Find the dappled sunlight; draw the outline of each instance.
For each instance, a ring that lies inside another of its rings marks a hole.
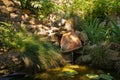
[[[26,68],[30,67],[33,63],[28,57],[24,57],[23,60],[25,64]]]
[[[73,65],[70,64],[65,66],[66,68],[77,69],[81,67],[78,65]]]
[[[60,67],[53,69],[49,69],[46,71],[51,72],[51,71],[54,72],[59,72],[70,71],[71,69],[71,71],[75,69],[75,70],[82,71],[86,71],[90,69],[86,66],[73,65],[69,64],[65,66],[60,68]]]
[[[49,69],[45,72],[38,74],[37,74],[35,78],[45,80],[65,80],[67,79],[70,80],[68,79],[73,80],[88,80],[92,79],[99,78],[99,74],[102,74],[106,76],[102,70],[100,71],[101,70],[96,70],[91,68],[87,66],[72,65],[70,64],[68,65],[67,65],[63,67],[56,68],[52,69]]]
[[[80,65],[67,65],[62,69],[68,69],[72,70],[70,69],[77,71],[81,74],[83,74],[88,73],[94,71],[92,72],[96,71],[91,68],[87,66],[82,65],[84,66]]]
[[[78,38],[71,35],[70,38],[71,39],[76,43],[79,44]]]

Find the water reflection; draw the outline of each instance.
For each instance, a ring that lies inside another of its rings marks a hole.
[[[66,66],[61,68],[49,69],[45,72],[37,74],[36,74],[33,76],[34,80],[102,80],[100,79],[105,80],[120,80],[118,79],[114,79],[113,75],[112,77],[111,74],[112,73],[107,73],[104,71],[100,69],[97,69],[86,66],[82,66],[74,65],[68,64],[70,65],[66,65]]]

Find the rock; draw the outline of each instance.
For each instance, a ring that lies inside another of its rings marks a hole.
[[[29,18],[29,23],[33,25],[36,24],[36,19],[35,18],[31,18],[30,20]]]
[[[19,14],[11,13],[10,14],[11,19],[12,18],[16,18],[18,15]]]
[[[90,63],[92,59],[90,55],[83,55],[85,56],[81,56],[76,59],[75,63],[78,64],[86,64]]]
[[[84,44],[85,44],[89,41],[88,40],[87,34],[82,31],[81,32],[79,31],[75,31],[75,32],[83,43]]]
[[[108,56],[109,60],[116,61],[120,60],[119,54],[120,53],[114,50],[109,50],[109,52]]]
[[[72,63],[72,54],[70,52],[62,55],[63,57],[66,61],[66,62],[71,63]]]
[[[62,52],[69,52],[77,49],[82,48],[82,44],[80,40],[77,35],[73,32],[68,32],[64,34],[62,35],[64,36],[62,36],[60,44]]]
[[[66,19],[61,19],[61,20],[58,24],[58,26],[64,26],[66,21]]]
[[[120,73],[120,60],[115,63],[115,67],[114,67],[118,73],[119,75]]]
[[[74,22],[74,20],[72,19],[68,19],[65,23],[64,28],[65,30],[70,31],[74,31],[74,25],[75,27]]]
[[[58,42],[58,37],[54,34],[50,36],[49,35],[50,38],[48,39],[52,42]]]
[[[0,13],[7,14],[9,14],[9,12],[6,8],[5,6],[0,6]]]
[[[10,7],[10,6],[14,6],[14,3],[12,1],[8,0],[2,0],[5,6]]]
[[[14,12],[18,10],[17,8],[12,7],[8,7],[6,8],[8,12]]]
[[[24,23],[28,23],[29,16],[27,15],[29,14],[23,14],[21,17],[21,18]]]
[[[118,51],[120,52],[120,43],[116,43],[112,42],[109,44],[109,48],[113,50]]]
[[[0,56],[0,74],[7,74],[12,73],[18,71],[23,71],[21,69],[24,65],[23,61],[21,56],[23,55],[19,52],[15,52],[13,53],[5,53],[1,55]]]

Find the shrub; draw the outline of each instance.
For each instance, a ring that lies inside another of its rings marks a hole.
[[[111,69],[113,64],[113,63],[109,58],[109,56],[108,58],[110,51],[109,53],[109,49],[107,45],[99,44],[100,45],[96,45],[96,47],[94,47],[91,57],[92,57],[92,64],[98,67],[102,68],[106,68],[109,69],[107,68]]]
[[[11,49],[17,48],[20,46],[17,44],[19,41],[19,34],[18,36],[19,31],[20,30],[18,30],[12,26],[13,25],[5,22],[0,22],[0,48],[1,50],[0,51],[7,51]]]
[[[47,42],[42,42],[38,40],[34,37],[28,37],[30,38],[26,38],[23,43],[24,43],[22,49],[23,47],[22,51],[24,54],[23,53],[24,57],[23,58],[25,63],[28,68],[30,67],[30,72],[31,70],[35,71],[38,71],[50,68],[59,67],[60,65],[64,65],[64,60],[60,53],[60,51],[54,47],[51,43]]]
[[[101,26],[99,20],[97,19],[91,20],[91,19],[87,21],[84,27],[82,27],[83,31],[87,34],[89,41],[90,44],[96,44],[101,42],[105,42],[103,41],[107,40],[108,35],[109,31],[109,28]]]
[[[108,0],[69,0],[71,1],[67,0],[61,0],[61,4],[62,5],[58,6],[58,9],[63,11],[65,13],[63,14],[69,16],[70,13],[73,13],[79,15],[82,19],[95,18],[99,18],[100,20],[104,20],[106,17],[105,13],[106,14],[117,13],[119,14],[120,13],[119,8],[120,10],[120,4],[119,0],[110,0],[112,1]]]
[[[14,53],[16,53],[16,51],[20,53],[20,58],[22,58],[25,64],[25,65],[28,69],[27,71],[29,70],[33,72],[37,71],[41,71],[41,70],[49,68],[56,67],[64,65],[64,60],[62,56],[61,57],[61,52],[50,43],[48,42],[44,42],[39,40],[39,38],[32,34],[21,28],[22,29],[18,30],[15,28],[10,24],[5,22],[1,22],[0,25],[0,49],[5,49],[10,50],[8,53],[9,54],[10,51],[10,54],[13,52]],[[14,67],[16,67],[16,64],[13,63],[13,65],[8,65],[4,62],[5,63],[8,67],[12,67],[13,66],[13,69],[15,69]],[[5,55],[7,54],[2,54]],[[10,56],[12,57],[14,56]],[[13,58],[9,58],[11,59]]]
[[[117,25],[114,20],[110,19],[109,15],[108,17],[110,21],[111,26],[110,24],[111,28],[110,26],[111,29],[110,32],[109,36],[110,34],[110,41],[120,43],[120,25]]]
[[[52,0],[20,0],[22,8],[24,8],[28,9],[36,15],[37,15],[39,19],[41,19],[49,15],[54,9],[54,4],[50,1]]]

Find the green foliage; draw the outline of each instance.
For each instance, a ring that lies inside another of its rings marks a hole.
[[[26,65],[30,67],[30,71],[38,71],[50,68],[51,67],[59,67],[57,66],[62,65],[64,64],[64,60],[61,55],[59,50],[54,47],[53,45],[48,42],[43,42],[39,41],[36,37],[30,36],[29,37],[25,37],[27,38],[23,41],[22,51],[24,54],[23,53],[24,57],[24,61]],[[29,63],[25,61],[27,60],[25,59],[28,59]]]
[[[109,53],[109,49],[107,45],[101,44],[97,44],[99,45],[95,45],[95,47],[93,49],[91,57],[92,57],[92,64],[99,67],[104,68],[111,68],[113,64],[111,60],[110,61],[108,57],[110,52]]]
[[[119,0],[110,0],[112,1],[108,0],[64,0],[58,1],[59,3],[55,5],[51,0],[20,0],[22,7],[26,8],[30,10],[36,14],[41,18],[45,17],[50,13],[56,10],[56,11],[63,13],[65,16],[69,16],[71,13],[76,14],[80,16],[84,19],[91,18],[99,18],[100,20],[104,20],[106,17],[105,13],[106,14],[116,13],[119,14],[120,12],[120,4]],[[54,8],[55,10],[53,10]]]
[[[71,14],[81,15],[82,10],[81,12],[82,9],[80,8],[84,6],[80,6],[85,3],[84,2],[83,0],[61,0],[60,4],[61,3],[60,5],[56,5],[59,7],[57,7],[58,11],[60,11],[62,15],[63,13],[64,17],[71,17],[70,13]]]
[[[64,60],[61,55],[59,50],[54,47],[53,45],[48,42],[44,42],[39,40],[39,38],[23,29],[18,30],[12,26],[12,25],[5,22],[1,22],[0,25],[0,50],[1,48],[9,50],[13,51],[11,50],[16,50],[21,53],[25,53],[20,55],[23,55],[23,59],[25,63],[30,69],[30,70],[35,71],[39,71],[43,69],[46,69],[52,67],[59,67],[57,66],[62,65],[64,64]]]
[[[30,32],[23,32],[25,31],[21,32],[19,38],[20,36],[20,40],[19,43],[17,43],[19,46],[19,48],[17,48],[22,54],[23,52],[23,59],[25,64],[29,69],[30,72],[34,72],[49,68],[54,67],[58,67],[60,65],[64,65],[64,60],[60,53],[60,51],[54,47],[51,43],[47,42],[40,41],[39,38],[34,35],[29,33]]]
[[[74,70],[70,70],[68,71],[64,71],[64,75],[67,77],[71,77],[71,78],[75,76],[77,73],[78,75],[78,72]]]
[[[24,8],[25,8],[27,4],[27,0],[19,0],[21,3],[21,7]]]
[[[93,0],[93,8],[91,13],[90,13],[92,18],[100,18],[100,20],[104,20],[106,17],[105,13],[106,14],[110,14],[115,13],[119,14],[120,5],[118,4],[120,4],[119,1],[120,0],[110,0],[112,1],[106,0]],[[89,15],[88,14],[88,16],[89,16]]]
[[[116,24],[114,20],[113,20],[107,15],[105,16],[108,18],[110,25],[104,26],[103,27],[98,19],[91,19],[91,18],[87,20],[86,21],[85,25],[86,26],[82,27],[83,31],[87,34],[89,41],[90,44],[96,44],[107,41],[114,42],[118,42],[119,44],[120,38],[120,26]]]
[[[113,77],[111,75],[107,74],[102,74],[98,75],[94,74],[86,74],[87,77],[92,80],[102,80],[100,79],[105,80],[113,80]]]
[[[116,13],[120,14],[120,9],[119,11],[120,7],[120,1],[118,0],[110,0],[112,1],[107,0],[109,1],[108,6],[108,11],[111,13]]]
[[[12,48],[18,48],[19,47],[17,43],[19,40],[19,34],[18,36],[19,31],[10,24],[5,22],[0,22],[0,49],[4,51],[10,50]]]
[[[105,41],[108,35],[109,29],[110,28],[106,29],[102,26],[100,24],[98,20],[96,19],[92,20],[87,21],[86,25],[83,27],[83,30],[87,35],[90,42],[90,44],[95,44]]]
[[[93,3],[93,7],[94,5],[92,12],[90,13],[92,17],[93,18],[97,18],[104,19],[105,18],[105,14],[107,11],[108,3],[110,3],[106,0],[94,0]],[[88,16],[89,16],[89,15],[88,14]]]
[[[37,15],[39,19],[42,19],[50,14],[54,9],[54,4],[50,1],[52,0],[20,0],[20,1],[22,5],[21,4],[22,7],[30,10],[35,14]]]
[[[119,44],[120,40],[120,25],[117,25],[114,21],[110,19],[108,15],[108,17],[109,19],[111,24],[111,29],[109,34],[110,36],[110,41],[114,42],[118,42]]]
[[[104,20],[106,17],[105,13],[106,15],[106,13],[108,14],[115,13],[119,14],[120,13],[119,8],[120,10],[120,4],[119,0],[110,0],[112,1],[108,0],[69,0],[71,1],[67,0],[63,0],[61,1],[62,3],[58,8],[63,11],[65,15],[69,15],[71,13],[78,14],[76,15],[82,16],[80,17],[84,19],[91,18],[99,18],[100,20]]]
[[[113,80],[113,77],[111,75],[107,74],[100,74],[99,78],[98,79],[98,80],[102,79],[107,80]]]

